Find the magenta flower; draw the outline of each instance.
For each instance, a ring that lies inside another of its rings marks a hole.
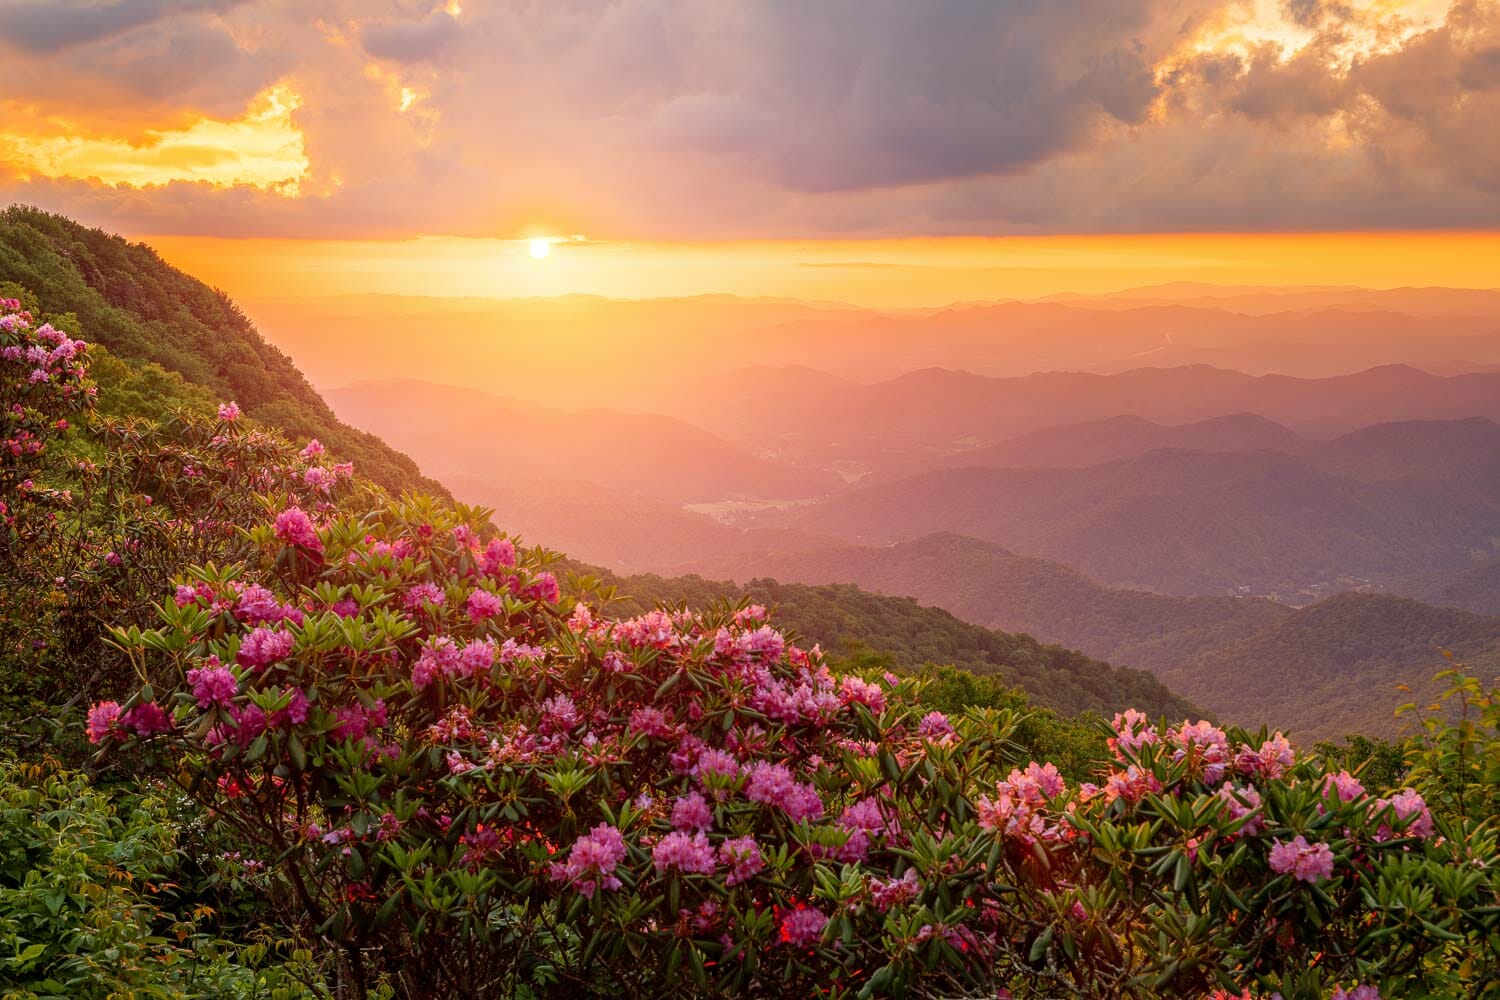
[[[262,668],[287,657],[291,652],[295,644],[295,638],[290,632],[276,631],[263,627],[258,627],[244,637],[236,654],[236,660],[243,668]]]
[[[226,403],[220,404],[217,411],[218,419],[226,423],[233,422],[238,419],[241,414],[241,410],[236,402],[231,401]]]
[[[705,832],[713,827],[713,814],[703,796],[695,791],[679,798],[675,801],[671,817],[671,824],[675,830]]]
[[[1330,848],[1324,843],[1309,843],[1303,836],[1299,835],[1287,844],[1277,839],[1270,851],[1268,859],[1271,869],[1278,874],[1292,874],[1296,878],[1314,885],[1333,876],[1334,857]]]
[[[612,891],[619,889],[623,883],[613,874],[628,851],[621,831],[603,822],[573,843],[566,861],[551,865],[550,875],[553,880],[565,881],[587,898],[592,898],[596,890],[600,888]]]
[[[924,716],[918,725],[917,734],[927,740],[941,741],[956,735],[954,730],[945,714],[939,711],[931,711]]]
[[[745,794],[748,800],[778,807],[794,822],[804,819],[814,819],[823,815],[824,807],[813,785],[796,782],[790,771],[784,765],[761,762],[751,769]]]
[[[122,711],[120,704],[114,701],[105,701],[96,704],[90,708],[87,714],[87,730],[90,743],[96,744],[115,733],[118,721]]]
[[[127,711],[120,719],[120,724],[138,736],[143,737],[169,732],[172,727],[171,717],[154,701],[139,704]]]
[[[816,909],[800,903],[796,908],[784,914],[780,920],[779,934],[781,942],[795,948],[810,948],[817,944],[828,921],[827,915]]]
[[[469,617],[476,623],[492,617],[498,616],[503,611],[503,603],[498,596],[484,589],[475,589],[469,596],[466,604]]]
[[[211,658],[203,667],[191,669],[187,672],[186,678],[199,707],[205,709],[211,706],[226,706],[237,692],[238,683],[233,674],[228,668],[221,666],[216,658]]]
[[[752,835],[739,838],[725,840],[719,847],[719,859],[729,870],[726,880],[726,885],[733,886],[747,881],[763,870],[765,864],[759,845]]]
[[[705,834],[701,832],[691,834],[678,830],[666,835],[653,849],[653,861],[657,870],[664,873],[673,870],[685,873],[712,874],[716,868],[715,853]]]
[[[296,506],[288,508],[277,515],[274,528],[275,535],[284,542],[321,555],[323,548],[311,518],[302,510]]]

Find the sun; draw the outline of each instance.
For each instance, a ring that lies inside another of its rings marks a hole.
[[[532,257],[539,260],[545,258],[550,254],[551,244],[550,240],[543,238],[536,238],[529,241],[529,252]]]

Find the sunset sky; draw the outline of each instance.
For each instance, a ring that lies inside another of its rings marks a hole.
[[[0,201],[33,203],[159,246],[168,259],[248,300],[373,291],[509,296],[583,292],[636,297],[721,292],[908,305],[1118,288],[1170,279],[1255,284],[1494,285],[1500,236],[1500,3],[1481,0],[1210,0],[697,3],[637,0],[608,3],[379,0],[0,0],[0,48],[8,70],[0,101]],[[533,238],[550,241],[544,259],[529,253]]]

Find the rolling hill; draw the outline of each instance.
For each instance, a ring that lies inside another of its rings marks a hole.
[[[1254,598],[1174,597],[1102,585],[1067,567],[950,533],[885,547],[843,547],[746,559],[738,570],[722,563],[703,570],[767,586],[765,577],[811,584],[856,585],[885,594],[906,595],[989,627],[1028,634],[1118,664],[1147,669],[1223,719],[1252,726],[1267,722],[1292,726],[1302,739],[1337,737],[1352,732],[1390,737],[1401,730],[1393,708],[1430,692],[1429,678],[1446,663],[1441,650],[1450,650],[1478,670],[1500,667],[1500,619],[1378,594],[1340,594],[1302,609]]]
[[[248,415],[297,439],[318,438],[338,457],[352,461],[373,481],[393,490],[413,488],[445,495],[442,485],[421,475],[415,462],[373,435],[340,421],[286,354],[265,342],[247,316],[227,296],[165,263],[151,248],[38,210],[13,206],[0,213],[0,282],[13,282],[34,294],[47,314],[73,313],[91,340],[131,367],[149,394],[152,370],[175,374],[207,401],[236,400]]]

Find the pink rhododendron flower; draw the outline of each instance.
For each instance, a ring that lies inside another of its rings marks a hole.
[[[238,683],[231,671],[219,664],[217,658],[213,657],[202,667],[190,669],[186,676],[194,697],[201,708],[228,705],[237,692]]]
[[[1187,761],[1191,773],[1201,777],[1205,784],[1217,784],[1224,776],[1228,762],[1228,742],[1226,734],[1220,729],[1205,721],[1192,724],[1186,723],[1168,732],[1167,740],[1178,748],[1173,753],[1173,761]]]
[[[698,792],[692,792],[675,800],[671,816],[671,824],[675,830],[707,832],[713,825],[713,814],[705,799]]]
[[[626,844],[620,831],[606,823],[601,823],[574,843],[565,862],[552,864],[550,871],[551,878],[556,881],[565,881],[587,898],[592,898],[596,890],[601,888],[612,891],[619,889],[623,883],[613,873],[627,854]]]
[[[740,884],[752,878],[764,868],[764,860],[759,846],[753,836],[746,836],[727,840],[719,845],[719,859],[729,870],[725,880],[726,885],[732,886]]]
[[[745,795],[751,801],[778,807],[793,821],[819,818],[825,809],[813,785],[796,782],[792,774],[784,765],[761,762],[751,769]]]
[[[1329,774],[1324,777],[1323,793],[1325,797],[1330,789],[1335,790],[1339,799],[1343,802],[1351,802],[1365,794],[1364,786],[1351,774],[1345,770],[1334,774]]]
[[[817,909],[800,904],[780,917],[779,936],[782,943],[794,948],[811,948],[819,942],[824,928],[828,922],[827,916]]]
[[[306,445],[299,453],[302,458],[309,461],[316,458],[324,453],[325,448],[317,438],[311,438]]]
[[[1253,785],[1237,786],[1227,783],[1220,787],[1217,794],[1224,803],[1231,818],[1238,820],[1243,818],[1261,806],[1262,802],[1259,792]],[[1258,815],[1243,823],[1237,832],[1241,836],[1254,836],[1263,826],[1263,818]]]
[[[515,566],[516,560],[516,550],[514,544],[507,538],[493,538],[487,545],[481,558],[480,563],[481,571],[489,576],[495,576],[504,570]]]
[[[321,555],[323,548],[311,518],[306,512],[295,506],[288,508],[276,516],[274,530],[275,536],[284,542]]]
[[[237,420],[241,414],[241,410],[236,402],[231,401],[219,405],[217,411],[218,419],[225,422],[233,422]]]
[[[914,868],[908,868],[901,878],[888,879],[870,878],[867,884],[873,906],[881,912],[886,912],[894,907],[911,903],[920,895],[922,887]]]
[[[886,703],[885,691],[879,686],[854,676],[847,676],[842,679],[839,690],[840,699],[845,704],[863,704],[877,715],[885,711]]]
[[[1334,857],[1328,845],[1321,843],[1309,843],[1302,835],[1298,835],[1290,842],[1275,841],[1268,858],[1271,869],[1279,874],[1292,874],[1295,878],[1313,884],[1326,880],[1333,875]]]
[[[715,853],[705,834],[701,832],[691,834],[678,830],[666,835],[653,849],[653,862],[658,871],[665,872],[675,870],[685,873],[712,874],[716,869]]]
[[[476,589],[469,595],[466,605],[469,617],[476,623],[500,615],[503,609],[503,604],[501,598],[487,590],[481,589]]]
[[[156,701],[139,703],[119,717],[121,725],[138,736],[143,737],[169,732],[172,727],[172,719]]]
[[[1235,762],[1236,768],[1243,774],[1251,776],[1256,775],[1273,780],[1280,778],[1295,763],[1295,754],[1290,743],[1278,730],[1269,740],[1263,742],[1258,751],[1246,746],[1236,755]]]
[[[957,736],[946,715],[938,711],[931,711],[924,716],[918,726],[917,731],[918,735],[926,739],[937,741],[945,740],[950,737]]]
[[[1116,735],[1107,742],[1111,750],[1118,755],[1126,753],[1133,753],[1143,746],[1158,743],[1157,731],[1144,714],[1134,709],[1127,709],[1124,713],[1116,714],[1111,725]]]
[[[403,606],[409,610],[419,610],[428,603],[440,608],[445,602],[445,595],[442,589],[431,583],[419,583],[407,589],[403,597]]]
[[[1388,808],[1392,810],[1399,826],[1399,835],[1426,838],[1434,835],[1435,827],[1431,813],[1421,795],[1412,789],[1404,789],[1389,798],[1376,799],[1370,809],[1377,814]],[[1392,839],[1398,832],[1386,823],[1382,823],[1374,837],[1378,842]]]
[[[288,656],[295,645],[295,637],[288,631],[275,631],[265,627],[257,627],[242,639],[239,649],[236,654],[236,660],[242,667],[254,669],[263,668]]]
[[[123,708],[116,701],[105,701],[94,704],[87,713],[87,731],[90,744],[96,744],[114,733]]]
[[[1347,992],[1341,987],[1337,987],[1328,1000],[1383,1000],[1377,987],[1369,985],[1356,986],[1352,991]]]

